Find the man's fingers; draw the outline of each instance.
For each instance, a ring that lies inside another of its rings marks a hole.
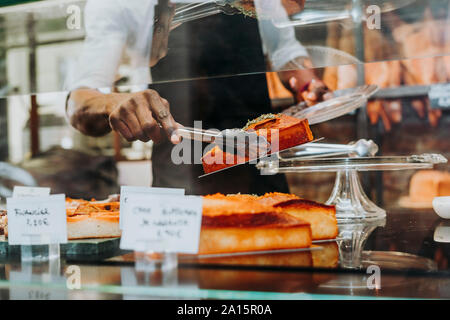
[[[151,119],[146,121],[145,123],[141,124],[141,127],[143,131],[149,139],[150,141],[150,139],[156,143],[159,143],[162,139],[161,129],[157,122],[152,118]]]
[[[117,117],[112,116],[111,118],[110,116],[110,124],[111,128],[123,136],[127,141],[131,142],[135,140],[134,136],[133,135],[126,124],[121,120]]]
[[[149,132],[150,137],[155,143],[159,143],[163,138],[162,130],[161,129],[157,122],[153,119],[152,122],[147,124]]]
[[[163,128],[167,136],[171,141],[173,143],[179,143],[180,139],[174,132],[178,126],[172,116],[170,112],[170,106],[167,100],[161,98],[157,92],[152,90],[148,90],[143,93],[149,103],[153,116],[156,120]]]
[[[298,81],[295,77],[291,77],[289,80],[289,85],[292,91],[296,92],[300,90],[299,86],[299,82]]]
[[[153,140],[158,143],[160,139],[160,127],[154,119],[147,100],[141,95],[141,96],[136,97],[137,106],[136,107],[136,116],[139,122],[141,131],[145,137],[149,140]]]
[[[147,100],[142,97],[142,101],[136,111],[136,114],[142,130],[145,135],[156,143],[160,142],[162,138],[161,131],[160,127],[156,121],[153,117],[149,106]]]
[[[317,96],[316,92],[312,91],[313,92],[308,92],[306,95],[306,99],[312,101],[317,101],[318,99],[318,94]]]
[[[139,140],[144,142],[148,142],[150,139],[144,131],[136,115],[137,114],[131,114],[125,119],[127,120],[121,120],[125,122],[135,138]]]
[[[137,139],[141,141],[146,142],[150,140],[150,138],[146,136],[142,129],[139,121],[136,114],[136,111],[139,107],[139,101],[134,98],[130,100],[129,99],[128,103],[118,108],[117,112],[120,119],[122,121],[126,124],[129,130],[133,136],[135,141]]]

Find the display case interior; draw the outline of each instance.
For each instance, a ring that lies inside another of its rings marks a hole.
[[[223,181],[222,191],[244,197],[262,196],[270,188],[279,188],[280,175],[263,177],[264,183],[250,183],[245,169],[260,177],[260,173],[253,163],[202,178],[203,171],[200,157],[194,172],[168,162],[173,149],[158,143],[138,141],[131,142],[115,131],[100,137],[88,137],[72,127],[66,111],[70,92],[87,86],[103,94],[129,94],[148,89],[154,90],[167,100],[174,118],[182,125],[192,128],[197,120],[203,120],[208,129],[243,128],[247,121],[270,112],[275,119],[294,106],[309,129],[308,141],[351,147],[350,143],[365,140],[376,146],[361,156],[407,162],[412,155],[438,154],[440,162],[412,162],[411,170],[356,173],[355,167],[343,169],[354,181],[360,195],[384,213],[371,220],[339,221],[341,211],[334,216],[333,225],[339,232],[323,239],[314,238],[312,226],[308,245],[289,249],[250,250],[231,253],[218,252],[178,256],[178,269],[169,272],[141,270],[136,266],[147,258],[120,249],[118,237],[101,240],[70,240],[61,250],[61,259],[40,268],[20,263],[20,249],[7,243],[4,215],[0,215],[0,298],[23,298],[37,293],[48,298],[161,298],[319,299],[349,296],[353,298],[450,298],[448,287],[450,230],[447,222],[436,215],[432,208],[433,197],[450,195],[448,171],[450,114],[448,100],[450,76],[450,2],[417,0],[379,1],[349,0],[329,1],[315,0],[196,1],[180,1],[171,6],[165,1],[128,1],[113,9],[105,1],[85,0],[10,1],[0,4],[0,162],[0,198],[10,197],[15,184],[51,187],[53,193],[64,193],[67,197],[86,200],[103,199],[120,192],[120,185],[163,186],[173,176],[187,194],[214,194],[214,180]],[[286,172],[286,186],[297,202],[307,198],[322,203],[334,195],[334,200],[349,200],[356,190],[333,192],[338,168],[353,163],[374,166],[373,159],[360,159],[348,151],[341,159],[290,159],[271,173]],[[321,113],[309,115],[314,103],[299,95],[291,76],[299,72],[317,77],[334,95],[329,105],[348,108],[337,118]],[[367,286],[369,266],[378,265],[383,271],[382,289],[373,290]],[[78,266],[83,274],[82,288],[75,292],[66,287],[72,265]],[[118,221],[118,211],[110,214],[95,207],[92,211],[68,215],[74,221],[105,215]],[[263,218],[287,224],[291,220],[278,216],[283,209],[271,207]],[[222,216],[215,221],[212,214],[208,225],[237,223]],[[169,13],[171,23],[161,28],[162,15]],[[318,164],[328,162],[329,172],[319,172]],[[330,209],[336,202],[311,206]],[[353,90],[357,91],[346,101],[338,100]],[[164,176],[154,168],[165,168]],[[102,23],[110,24],[104,34]],[[258,161],[259,170],[264,167],[264,161]],[[297,224],[298,232],[307,230]],[[240,229],[247,228],[243,219]]]

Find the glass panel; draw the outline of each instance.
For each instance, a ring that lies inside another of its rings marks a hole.
[[[367,287],[368,275],[364,273],[336,273],[269,272],[249,270],[203,269],[181,269],[176,272],[175,281],[169,284],[165,282],[165,275],[159,271],[151,273],[138,272],[131,266],[104,266],[84,265],[78,266],[81,277],[80,288],[74,287],[72,272],[64,273],[72,265],[63,265],[61,273],[51,274],[47,271],[36,271],[30,272],[23,266],[8,264],[0,282],[0,293],[4,299],[50,300],[55,299],[145,299],[167,298],[172,299],[227,299],[246,300],[250,299],[273,300],[321,300],[340,299],[365,300],[369,299],[448,298],[445,287],[448,283],[447,278],[440,276],[416,276],[412,278],[406,278],[402,275],[384,274],[382,290],[372,290]],[[415,290],[418,286],[422,290]]]
[[[0,96],[69,90],[80,87],[111,88],[115,85],[129,91],[129,85],[144,89],[151,83],[257,74],[263,74],[267,71],[293,70],[380,61],[445,56],[449,54],[449,36],[448,1],[403,0],[387,1],[341,0],[332,2],[321,0],[266,0],[244,1],[231,0],[203,1],[178,0],[173,4],[167,1],[117,1],[116,6],[105,0],[54,0],[29,2],[20,5],[0,7],[0,45],[6,54],[1,59],[6,67],[7,81],[1,88]],[[440,70],[439,82],[448,82],[448,59],[444,57],[428,67]],[[348,67],[347,73],[351,78],[356,67]],[[425,73],[428,66],[422,66]]]

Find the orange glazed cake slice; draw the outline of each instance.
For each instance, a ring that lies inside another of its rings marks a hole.
[[[242,252],[268,250],[302,248],[308,248],[311,244],[311,231],[309,223],[283,213],[269,211],[264,213],[213,215],[203,215],[199,249],[199,254],[210,254]]]
[[[243,129],[245,131],[254,131],[259,136],[263,136],[271,145],[269,153],[275,153],[313,140],[313,135],[309,127],[308,121],[281,114],[274,115],[272,114],[266,114],[249,122]],[[237,154],[231,154],[223,151],[219,146],[215,146],[202,157],[203,168],[205,173],[209,173],[224,169],[228,167],[247,162],[252,160],[249,156]]]
[[[316,240],[333,239],[337,237],[338,233],[338,229],[336,217],[336,211],[335,206],[324,205],[313,201],[302,199],[294,199],[274,204],[274,208],[278,208],[284,210],[282,211],[302,220],[306,221],[311,224],[312,239]]]

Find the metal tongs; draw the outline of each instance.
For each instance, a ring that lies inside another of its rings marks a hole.
[[[171,30],[175,29],[183,23],[207,17],[221,13],[228,15],[232,15],[240,13],[240,11],[229,4],[233,2],[233,0],[208,0],[198,3],[192,3],[184,5],[175,9],[175,14],[171,26]]]
[[[208,130],[199,129],[199,128],[184,127],[176,130],[176,134],[186,139],[198,141],[206,143],[218,145],[223,150],[229,153],[242,155],[251,158],[257,158],[266,156],[271,149],[271,144],[262,136],[258,136],[255,131],[246,131],[239,129],[227,129],[222,131],[210,129]]]
[[[378,152],[379,148],[372,140],[361,139],[357,141],[347,144],[340,144],[318,143],[312,142],[285,150],[278,154],[278,158],[282,160],[290,160],[300,158],[316,158],[331,157],[343,155],[363,157],[374,156]]]

